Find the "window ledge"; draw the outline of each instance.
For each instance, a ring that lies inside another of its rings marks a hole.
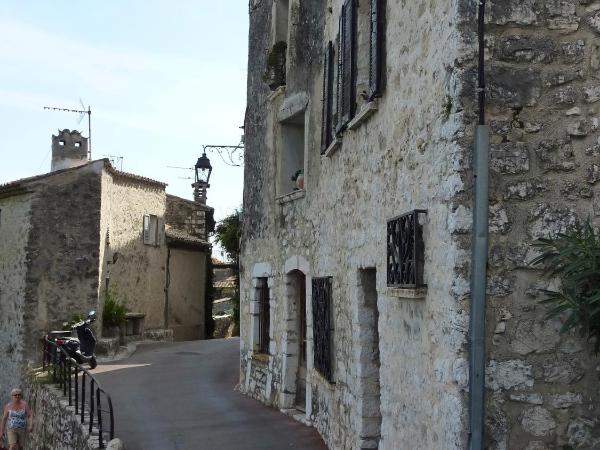
[[[285,93],[286,87],[287,86],[283,85],[281,86],[280,86],[270,93],[267,98],[268,98],[269,101],[273,101],[280,96]]]
[[[427,288],[425,285],[424,287],[414,288],[388,287],[387,286],[386,295],[390,297],[394,297],[402,299],[425,299],[427,295]]]
[[[305,197],[306,192],[304,189],[300,189],[278,197],[276,199],[279,204],[282,204],[294,201]]]
[[[270,355],[262,353],[252,353],[251,358],[252,360],[259,361],[267,363],[269,362]]]
[[[327,157],[330,157],[341,147],[342,143],[342,139],[340,138],[335,138],[332,142],[324,152],[323,155]]]
[[[365,104],[364,104],[358,114],[348,123],[347,128],[351,130],[354,130],[358,128],[372,116],[378,109],[378,105],[377,100],[373,100]]]
[[[320,381],[322,386],[329,388],[331,390],[335,389],[337,383],[333,380],[329,380],[321,374],[318,370],[314,369],[313,370],[313,377],[314,377],[319,381]]]

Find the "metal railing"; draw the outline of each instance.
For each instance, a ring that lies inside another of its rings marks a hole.
[[[61,347],[47,337],[43,337],[43,370],[51,369],[53,381],[62,389],[63,396],[68,398],[69,406],[74,406],[76,415],[79,415],[81,424],[85,424],[87,419],[90,436],[94,427],[97,426],[99,443],[99,448],[105,448],[104,435],[108,435],[108,440],[114,439],[114,417],[111,397],[100,385],[93,375],[79,364]],[[103,418],[103,414],[108,414],[109,426],[107,430]]]

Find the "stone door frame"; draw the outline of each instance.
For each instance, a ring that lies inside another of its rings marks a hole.
[[[312,386],[310,382],[310,375],[313,369],[313,345],[312,312],[312,278],[308,261],[302,256],[295,255],[287,259],[284,266],[285,295],[283,305],[283,311],[285,323],[282,342],[282,353],[283,357],[282,372],[282,390],[279,405],[281,409],[295,409],[297,373],[299,362],[299,352],[298,329],[299,325],[295,305],[295,291],[292,287],[293,272],[297,271],[302,273],[305,277],[306,325],[306,369],[307,373],[306,384],[305,418],[308,422],[312,413]]]

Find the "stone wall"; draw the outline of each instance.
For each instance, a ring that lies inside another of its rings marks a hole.
[[[31,205],[31,228],[28,235],[27,256],[26,299],[23,312],[24,336],[24,361],[39,361],[39,339],[45,331],[62,328],[62,323],[78,315],[86,315],[91,309],[97,309],[100,206],[101,186],[100,179],[101,161],[75,169],[65,170],[29,183],[28,188],[35,192]]]
[[[600,400],[598,385],[599,358],[593,355],[592,346],[572,333],[560,335],[561,319],[546,320],[547,307],[538,303],[544,297],[537,289],[557,287],[557,280],[548,281],[527,264],[536,254],[529,246],[534,239],[564,231],[576,221],[590,218],[599,226],[598,190],[599,144],[598,123],[600,48],[598,44],[600,2],[588,0],[510,1],[492,1],[488,6],[487,25],[487,116],[491,127],[490,236],[487,329],[487,445],[492,449],[596,448],[600,446],[600,417],[596,407]],[[466,48],[463,68],[473,75],[474,16],[463,16]],[[465,120],[474,121],[473,77],[465,75]]]
[[[200,204],[193,201],[171,195],[167,195],[166,200],[166,205],[165,222],[172,227],[207,241],[208,230],[212,225],[212,208]]]
[[[368,413],[359,408],[368,392],[370,383],[380,382],[382,419],[380,449],[417,448],[464,448],[466,437],[465,383],[467,378],[465,345],[468,320],[464,292],[469,279],[455,274],[469,253],[459,248],[453,233],[462,226],[462,218],[452,200],[463,187],[460,173],[463,150],[457,139],[463,132],[462,116],[454,109],[461,91],[452,67],[461,50],[456,21],[458,10],[452,2],[387,2],[386,17],[387,86],[372,118],[343,134],[341,147],[328,157],[320,155],[322,55],[326,41],[336,39],[341,1],[317,2],[290,2],[290,35],[286,89],[271,94],[261,80],[265,49],[270,47],[271,2],[252,2],[250,12],[250,42],[244,207],[245,211],[241,275],[242,364],[240,385],[257,398],[288,408],[295,388],[284,379],[296,377],[286,355],[297,347],[298,337],[292,332],[287,261],[306,260],[308,360],[306,418],[317,428],[330,448],[356,448],[373,444],[362,439],[370,435]],[[415,208],[428,209],[425,225],[425,276],[428,287],[426,299],[401,298],[386,286],[386,220]],[[303,98],[307,98],[305,114],[305,191],[277,200],[278,159],[282,144],[280,119]],[[333,276],[334,382],[330,384],[312,366],[312,311],[310,293],[312,277]],[[253,332],[250,319],[255,265],[262,262],[272,265],[271,312],[271,359],[266,367],[253,359]],[[378,312],[378,333],[381,367],[378,373],[365,373],[361,350],[367,344],[359,330],[364,314],[360,301],[362,269],[375,269]],[[364,60],[368,3],[361,2],[359,24],[360,61]],[[359,69],[359,85],[365,82],[364,66]]]
[[[29,233],[31,229],[30,219],[32,198],[31,194],[25,192],[20,195],[0,199],[0,350],[0,399],[8,399],[10,390],[18,383],[21,377],[21,367],[23,359],[24,328],[23,323],[23,311],[25,302],[26,290],[27,257],[26,249]]]
[[[173,330],[173,337],[177,341],[200,339],[205,339],[205,312],[205,304],[206,262],[207,254],[196,249],[191,250],[172,248],[170,252],[169,263],[169,272],[170,276],[168,288],[169,316],[169,328]]]
[[[155,182],[147,182],[136,177],[104,171],[102,181],[102,215],[100,231],[102,238],[102,261],[100,272],[100,280],[102,292],[108,287],[115,295],[117,299],[123,302],[130,311],[145,313],[145,329],[165,328],[165,293],[167,250],[164,233],[160,232],[159,246],[145,245],[143,241],[143,218],[147,213],[158,216],[160,223],[164,224],[166,205],[166,198],[163,184]]]
[[[26,445],[27,450],[99,450],[98,430],[94,427],[90,436],[87,420],[82,426],[80,416],[75,414],[75,407],[68,405],[68,399],[64,398],[61,390],[57,389],[54,385],[41,383],[33,372],[28,372],[24,377],[24,382],[22,386],[25,401],[27,401],[32,411],[33,421],[33,432],[28,434]],[[105,439],[104,445],[108,445]]]

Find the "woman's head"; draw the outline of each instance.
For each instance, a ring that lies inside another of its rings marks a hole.
[[[13,401],[19,401],[22,397],[22,390],[19,388],[16,388],[12,389],[10,394]]]

